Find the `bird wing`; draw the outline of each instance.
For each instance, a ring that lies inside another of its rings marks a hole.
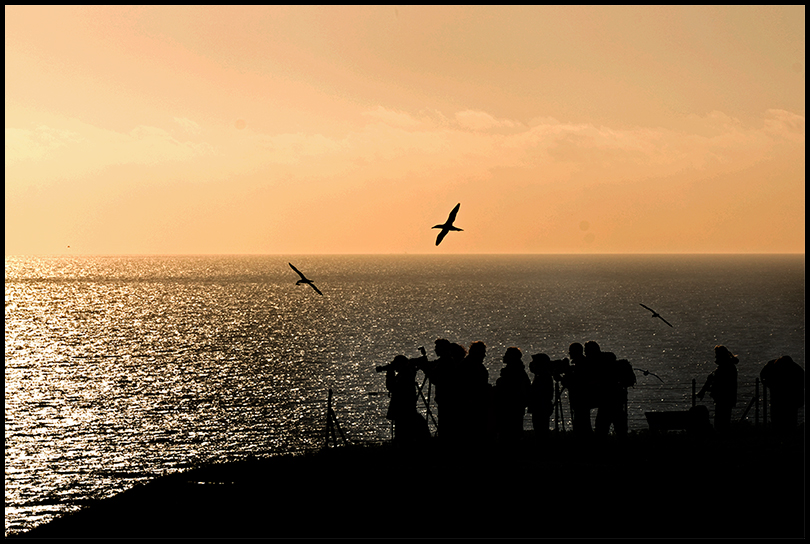
[[[288,263],[291,268],[302,278],[300,279],[306,280],[306,277],[294,266],[290,263]]]
[[[641,369],[637,369],[640,370],[645,376],[648,375],[652,375],[658,379],[663,382],[663,380],[656,374],[648,370]]]
[[[639,304],[643,307],[654,313],[656,313],[656,312],[647,306],[643,304]]]
[[[448,229],[442,229],[438,235],[436,241],[436,245],[437,247],[449,231]]]
[[[663,321],[669,326],[674,328],[671,324],[662,317],[660,315],[656,316]]]
[[[446,224],[449,225],[453,223],[456,217],[458,211],[460,207],[460,203],[458,203],[450,213]]]
[[[309,283],[309,284],[319,295],[323,296],[323,294],[313,283]]]

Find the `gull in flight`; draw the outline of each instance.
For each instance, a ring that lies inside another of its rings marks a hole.
[[[296,285],[307,284],[311,286],[320,296],[324,294],[314,285],[313,280],[308,279],[294,266],[290,263],[288,263],[291,268],[299,275],[301,279],[296,282]]]
[[[646,375],[651,375],[655,377],[661,381],[663,383],[664,383],[662,379],[659,376],[652,372],[647,370],[639,369],[637,370],[639,370],[644,374],[642,375],[648,376]]]
[[[652,318],[656,318],[656,317],[660,319],[665,323],[671,327],[673,327],[669,322],[664,319],[661,315],[652,309],[647,306],[643,305],[645,304],[639,304],[643,307],[651,311],[653,315],[652,314]]]
[[[462,231],[463,229],[458,228],[453,225],[457,213],[460,207],[460,203],[458,203],[452,211],[451,211],[447,220],[444,224],[435,225],[435,226],[431,228],[435,228],[442,229],[438,236],[436,240],[436,246],[438,246],[449,231]]]

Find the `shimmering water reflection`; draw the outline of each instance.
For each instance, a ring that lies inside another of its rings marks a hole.
[[[605,349],[659,375],[665,383],[639,375],[639,384],[630,394],[631,428],[645,428],[644,410],[688,408],[692,378],[704,378],[712,369],[712,346],[723,342],[740,356],[741,399],[750,393],[762,362],[786,353],[804,366],[804,257],[524,256],[435,257],[353,256],[248,257],[162,257],[6,258],[5,341],[6,533],[39,524],[56,514],[78,508],[89,499],[107,497],[149,478],[201,463],[317,448],[323,443],[327,392],[331,389],[343,432],[354,441],[389,439],[384,378],[373,369],[399,353],[414,356],[440,336],[466,344],[481,339],[489,345],[488,367],[492,384],[497,378],[503,352],[511,344],[522,348],[525,362],[540,350],[560,359],[572,341],[597,340]],[[317,282],[324,296],[294,282],[297,278],[286,264],[291,260]],[[675,328],[650,318],[640,301],[660,310]]]

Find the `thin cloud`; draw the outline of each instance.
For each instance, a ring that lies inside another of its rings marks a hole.
[[[173,117],[174,121],[180,125],[183,129],[186,132],[193,135],[199,135],[201,130],[201,126],[197,123],[187,118],[183,117]]]
[[[767,133],[800,143],[803,143],[805,138],[805,117],[791,112],[779,109],[771,109],[766,112],[767,116],[764,121],[764,129]]]
[[[186,161],[197,158],[201,155],[211,152],[212,148],[208,143],[197,143],[188,141],[182,142],[173,137],[168,131],[158,127],[141,125],[129,132],[129,138],[118,137],[106,144],[112,144],[108,149],[109,156],[118,158],[119,163],[158,164],[164,162]]]
[[[455,118],[458,124],[463,128],[482,131],[497,128],[515,128],[521,124],[507,119],[498,119],[491,115],[482,111],[466,110],[455,113]]]
[[[254,175],[266,171],[268,181],[282,175],[289,179],[326,179],[351,186],[362,178],[427,180],[440,173],[458,178],[485,179],[498,169],[542,170],[537,183],[555,183],[589,172],[598,173],[599,183],[610,183],[643,178],[662,178],[688,170],[699,170],[725,163],[729,169],[745,168],[772,155],[776,146],[804,146],[804,117],[782,110],[768,110],[760,127],[748,126],[720,111],[687,119],[691,130],[677,130],[654,127],[615,128],[584,123],[562,123],[552,118],[536,119],[527,126],[480,111],[467,110],[454,113],[449,119],[439,112],[409,113],[379,106],[362,114],[368,122],[340,136],[306,133],[266,134],[251,131],[236,139],[224,127],[221,134],[212,133],[208,142],[178,140],[167,128],[141,125],[124,134],[86,125],[79,132],[41,126],[34,130],[6,128],[6,166],[25,160],[46,161],[33,167],[44,167],[48,161],[66,161],[79,170],[97,171],[106,164],[137,164],[188,163],[190,177],[201,176],[211,180],[229,178],[235,174]],[[192,130],[200,125],[185,118],[174,118],[175,122]],[[488,130],[509,127],[508,134]]]
[[[377,108],[361,113],[365,116],[388,125],[403,128],[413,128],[421,126],[422,122],[411,115],[405,112],[385,108],[379,105]]]
[[[59,149],[82,140],[81,136],[76,132],[40,125],[35,130],[16,128],[5,128],[5,159],[7,165],[26,160],[39,160],[44,159]]]

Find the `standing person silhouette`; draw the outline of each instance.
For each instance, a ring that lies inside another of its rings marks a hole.
[[[523,434],[523,420],[528,402],[531,382],[525,370],[525,366],[522,360],[522,353],[518,347],[508,347],[503,357],[505,365],[500,372],[500,377],[496,380],[495,391],[496,415],[499,441],[508,444],[515,444],[519,442]]]
[[[386,418],[394,422],[394,444],[398,446],[409,446],[429,438],[430,434],[426,422],[416,408],[417,397],[416,364],[403,355],[397,355],[394,359],[386,368],[386,386],[391,398]]]
[[[629,362],[624,359],[618,360],[613,352],[602,352],[602,363],[598,373],[598,405],[595,426],[595,432],[597,436],[606,437],[609,433],[611,424],[617,437],[622,438],[626,437],[628,429],[628,419],[626,410],[627,396],[627,388],[636,383],[635,375]]]
[[[554,379],[552,371],[550,357],[543,353],[533,354],[529,366],[530,371],[535,375],[531,385],[527,410],[531,415],[533,428],[536,440],[542,442],[548,439],[550,432],[550,419],[554,409]]]
[[[738,358],[734,355],[724,345],[718,345],[714,347],[716,368],[707,378],[706,382],[696,396],[702,400],[707,391],[715,403],[715,416],[714,427],[716,431],[725,432],[730,428],[732,411],[737,401],[737,370]]]
[[[782,432],[788,432],[796,428],[798,424],[798,410],[804,403],[805,371],[791,357],[786,355],[768,362],[761,370],[760,377],[763,383],[769,389],[770,419],[775,430]]]
[[[489,391],[490,387],[488,371],[483,361],[486,356],[486,345],[479,340],[471,343],[468,353],[459,370],[459,377],[461,410],[460,419],[462,440],[468,444],[483,439],[486,432],[488,411],[489,411]]]
[[[442,410],[444,410],[443,421],[444,430],[439,432],[444,441],[448,441],[455,445],[459,445],[463,442],[464,434],[464,416],[465,404],[462,366],[467,355],[467,351],[461,344],[451,343],[449,349],[449,365],[447,365],[442,386]]]
[[[593,428],[591,424],[591,409],[598,409],[600,389],[599,388],[600,378],[604,370],[604,363],[605,357],[598,343],[594,341],[587,341],[583,348],[584,356],[579,363],[581,370],[578,374],[582,398],[581,401],[581,407],[582,417],[587,420],[587,426],[588,434],[591,434]]]
[[[435,341],[435,352],[438,357],[435,361],[428,361],[425,356],[419,364],[435,388],[434,398],[438,408],[438,435],[440,440],[444,442],[451,442],[456,440],[458,435],[458,374],[458,368],[463,361],[466,351],[463,347],[441,337]]]
[[[593,433],[593,429],[590,416],[590,408],[591,402],[588,389],[590,385],[592,372],[590,372],[588,361],[585,360],[584,349],[582,343],[574,342],[569,347],[570,366],[562,381],[564,387],[568,389],[572,416],[573,433],[577,436],[589,436]]]

